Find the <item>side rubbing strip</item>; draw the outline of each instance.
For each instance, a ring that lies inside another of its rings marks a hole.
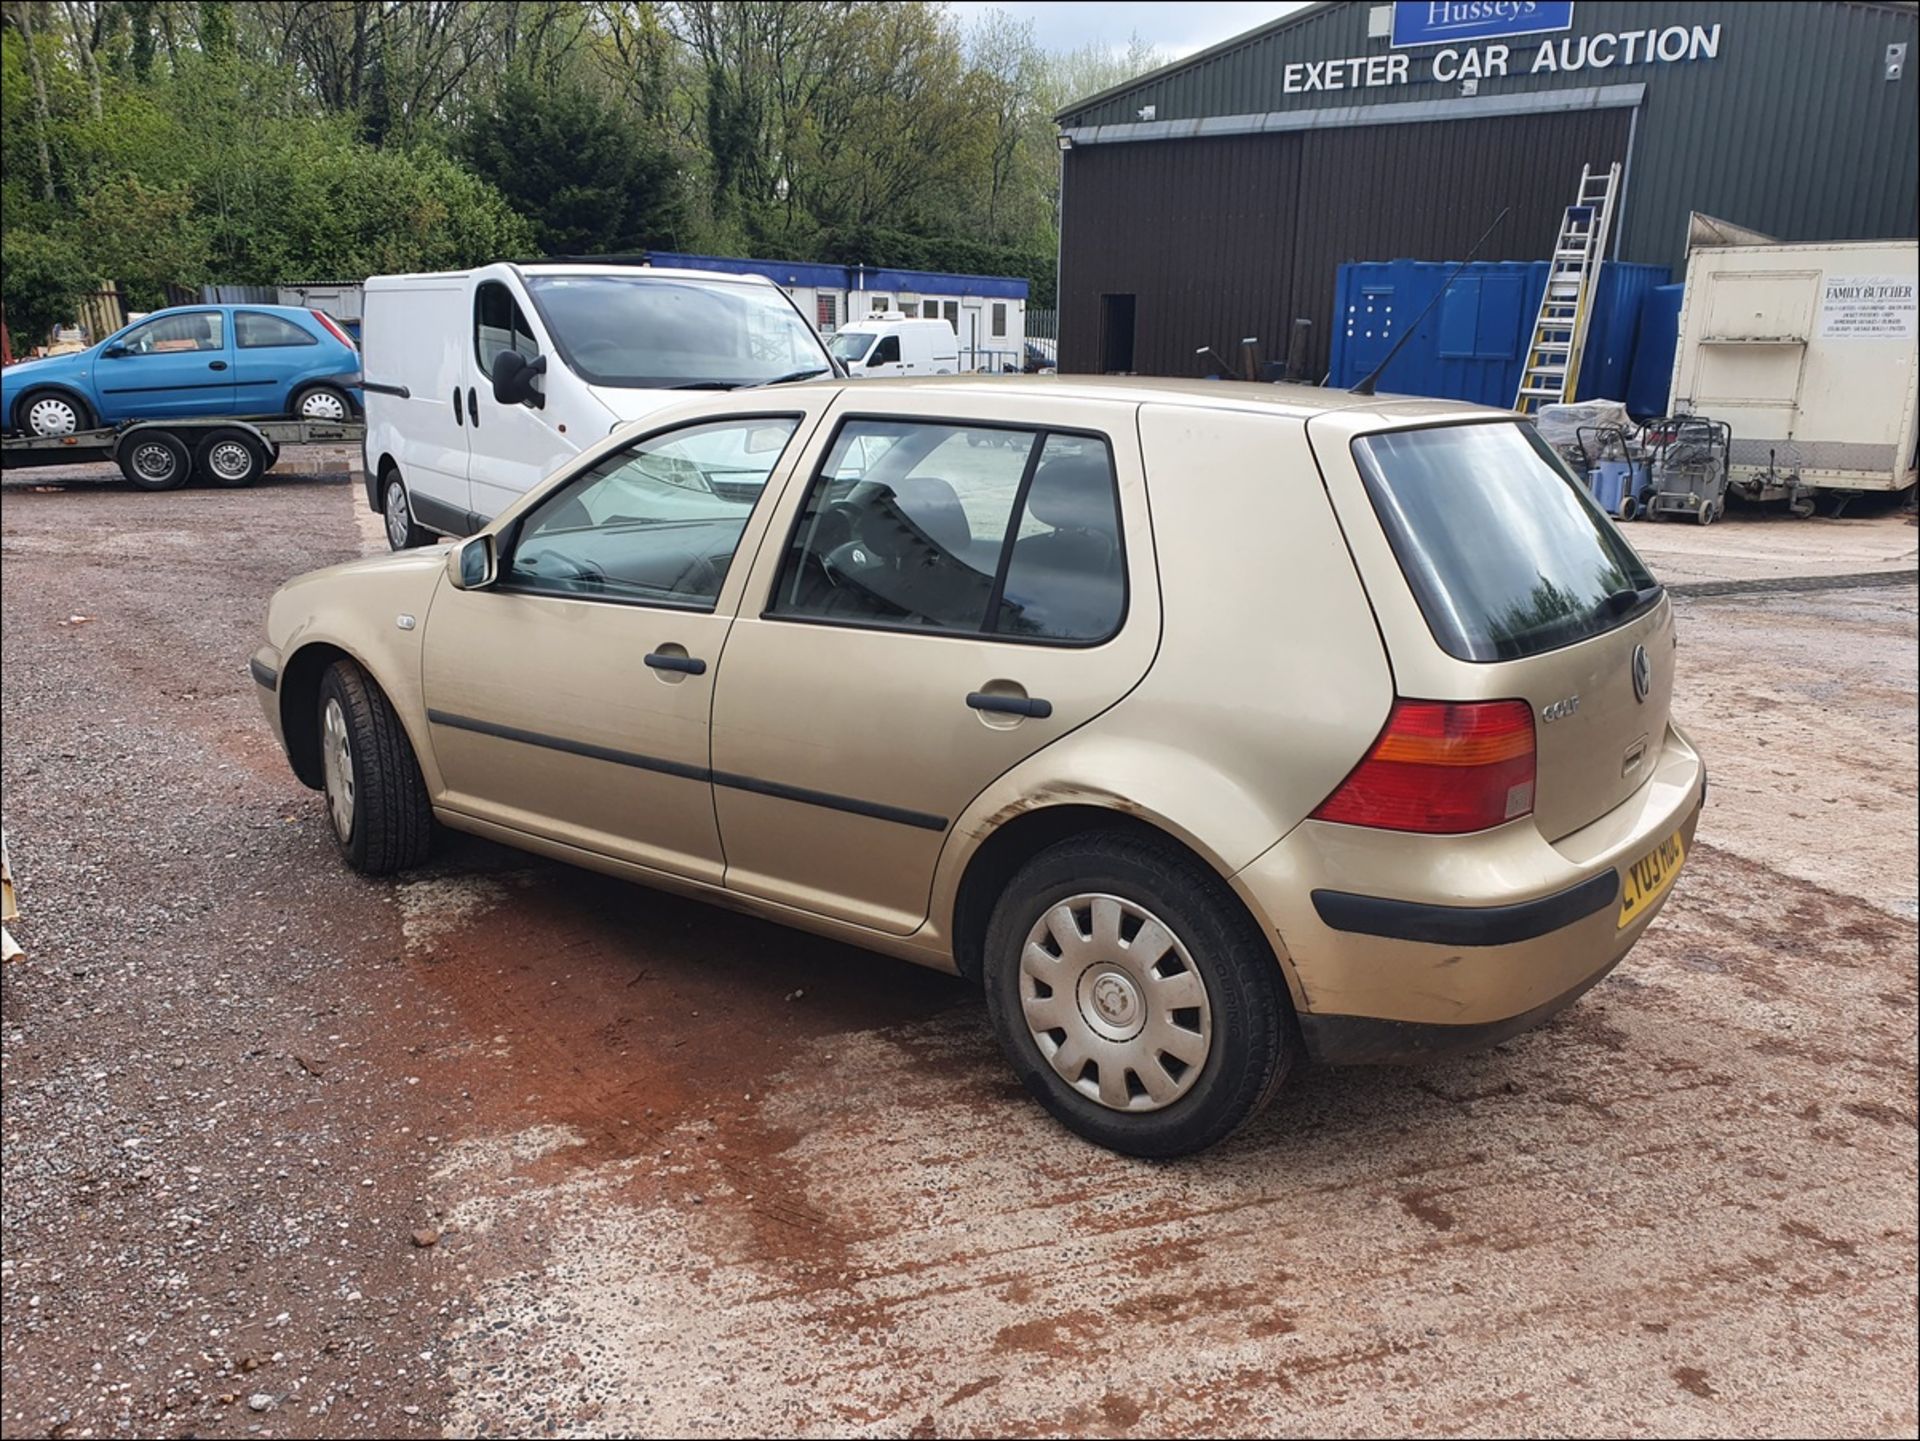
[[[715,785],[842,811],[926,830],[944,831],[948,823],[944,818],[930,814],[734,774],[715,772],[712,778]]]
[[[431,723],[608,762],[693,780],[708,781],[711,774],[706,768],[524,730],[430,709],[427,716]]]
[[[925,830],[945,831],[948,821],[936,815],[730,773],[713,772],[706,768],[529,731],[431,709],[427,712],[430,723],[567,753],[725,787],[859,815]]]

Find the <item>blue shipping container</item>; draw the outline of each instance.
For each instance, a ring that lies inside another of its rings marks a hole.
[[[1380,378],[1379,391],[1457,399],[1508,408],[1514,404],[1527,344],[1549,273],[1548,261],[1473,262],[1462,270]],[[1398,260],[1343,264],[1338,271],[1329,385],[1344,388],[1367,376],[1438,292],[1458,263]],[[1670,278],[1666,267],[1609,262],[1600,269],[1576,399],[1625,399],[1644,295]]]
[[[1683,283],[1653,287],[1644,298],[1626,398],[1629,414],[1642,421],[1667,415],[1671,383],[1678,337],[1679,319],[1685,288]]]

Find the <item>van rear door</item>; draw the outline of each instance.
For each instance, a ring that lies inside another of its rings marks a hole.
[[[1670,601],[1621,533],[1527,424],[1477,415],[1385,430],[1348,411],[1311,421],[1308,431],[1380,621],[1401,697],[1440,700],[1524,699],[1533,713],[1538,758],[1533,818],[1546,839],[1557,840],[1620,805],[1650,778],[1665,741],[1673,686],[1674,628]]]

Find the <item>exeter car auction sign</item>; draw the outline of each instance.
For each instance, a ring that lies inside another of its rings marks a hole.
[[[1573,3],[1548,3],[1544,0],[1431,0],[1427,3],[1394,3],[1392,15],[1391,46],[1399,48],[1569,30],[1572,24]]]
[[[1517,43],[1488,39],[1466,46],[1441,43],[1466,34],[1522,37],[1544,30],[1566,30],[1571,24],[1571,4],[1553,5],[1527,0],[1434,0],[1394,6],[1393,52],[1287,64],[1283,71],[1283,90],[1290,94],[1381,88],[1427,82],[1450,83],[1526,75],[1602,72],[1618,67],[1712,60],[1718,57],[1723,28],[1719,22],[1545,38],[1536,42],[1519,37]],[[1441,45],[1431,54],[1416,57],[1405,52],[1408,47]],[[1420,11],[1418,20],[1402,25],[1403,12]],[[1457,25],[1446,17],[1461,14]],[[1497,21],[1505,28],[1488,30]]]

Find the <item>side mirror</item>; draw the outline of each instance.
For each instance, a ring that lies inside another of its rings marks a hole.
[[[494,535],[483,534],[452,546],[448,554],[447,566],[449,582],[458,590],[480,590],[490,588],[497,580],[497,564]]]
[[[546,355],[538,355],[531,360],[510,349],[499,352],[493,364],[492,387],[495,400],[502,405],[528,404],[536,408],[544,408],[544,397],[533,385],[534,378],[545,373],[547,366]]]
[[[104,347],[101,353],[101,359],[114,359],[121,358],[128,354],[126,347],[115,342]]]

